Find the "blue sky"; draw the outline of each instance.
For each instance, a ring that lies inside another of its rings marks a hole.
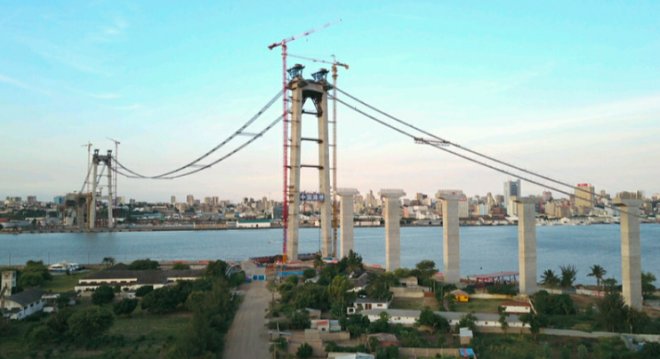
[[[281,87],[281,61],[279,50],[268,51],[267,44],[337,19],[342,22],[289,44],[290,53],[328,59],[332,53],[352,67],[340,74],[339,87],[371,103],[448,139],[573,183],[590,182],[611,192],[640,189],[649,194],[660,192],[660,140],[660,2],[487,2],[479,3],[427,1],[407,2],[240,2],[0,1],[0,196],[37,194],[41,199],[80,189],[86,169],[86,151],[81,145],[90,141],[103,150],[113,148],[107,137],[120,139],[120,161],[149,175],[171,169],[205,152],[242,124]],[[469,194],[500,193],[505,176],[420,145],[339,107],[339,186],[361,189],[402,188],[411,195],[417,192],[433,193],[440,188],[461,188]],[[233,199],[248,196],[281,197],[281,130],[280,126],[242,153],[203,173],[176,181],[153,182],[120,178],[120,196],[160,201],[190,193],[200,197],[212,195]],[[261,128],[277,116],[280,106],[276,104],[252,129]],[[307,172],[302,184],[311,190],[316,184],[313,172]],[[523,184],[523,194],[539,193],[541,188]],[[306,63],[308,75],[319,65]],[[316,151],[305,154],[311,163]]]

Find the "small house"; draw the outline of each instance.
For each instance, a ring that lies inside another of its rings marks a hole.
[[[401,286],[408,287],[415,287],[419,285],[417,277],[413,276],[409,276],[409,277],[399,279],[399,282]]]
[[[315,320],[311,320],[311,324],[310,328],[318,330],[320,332],[337,332],[341,331],[341,327],[338,320],[317,319]]]
[[[500,304],[500,308],[501,307],[505,313],[516,314],[523,314],[530,313],[532,310],[531,304],[527,302],[522,302],[510,301]]]
[[[382,309],[388,309],[390,304],[390,300],[382,300],[366,298],[356,298],[354,302],[352,307],[347,308],[347,314],[354,314],[361,310]]]
[[[462,327],[460,328],[459,329],[459,335],[460,345],[463,345],[462,346],[471,344],[471,342],[473,338],[473,331],[466,327]]]

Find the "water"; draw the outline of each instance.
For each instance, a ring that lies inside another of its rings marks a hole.
[[[163,260],[186,259],[192,260],[213,259],[238,260],[253,256],[273,255],[281,252],[282,229],[157,232],[75,233],[0,235],[0,264],[23,263],[30,259],[53,263],[64,260],[81,263],[97,263],[109,255],[119,261],[128,262],[142,257]],[[590,226],[537,226],[537,251],[539,276],[545,269],[553,269],[557,274],[560,265],[576,265],[579,283],[595,283],[594,279],[586,276],[591,265],[599,264],[607,270],[607,277],[613,277],[620,281],[620,227],[616,225],[594,225]],[[517,270],[517,226],[500,226],[496,227],[461,227],[461,275]],[[401,262],[403,267],[412,267],[422,259],[432,259],[441,269],[442,265],[442,227],[404,227],[401,231]],[[355,228],[355,250],[363,256],[365,262],[384,265],[384,228]],[[660,225],[649,224],[641,226],[642,269],[660,276]],[[318,229],[307,228],[300,231],[300,253],[318,251],[320,234]]]

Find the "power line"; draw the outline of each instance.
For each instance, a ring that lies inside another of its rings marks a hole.
[[[519,175],[510,171],[492,165],[479,160],[446,148],[439,144],[431,142],[427,140],[421,139],[408,132],[379,119],[337,98],[334,98],[340,103],[354,111],[374,121],[416,141],[419,141],[430,146],[446,152],[474,163],[488,168],[504,174],[519,178],[525,181],[566,195],[570,197],[572,193],[563,190],[527,177]],[[627,211],[620,208],[616,208],[619,212],[631,214],[636,217],[641,218],[645,217]],[[605,205],[605,207],[613,209],[613,206]],[[424,130],[415,128],[417,130],[421,132]],[[441,142],[445,142],[442,138]]]

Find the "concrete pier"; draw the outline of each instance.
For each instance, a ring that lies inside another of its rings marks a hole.
[[[442,202],[443,224],[443,251],[444,279],[445,283],[460,283],[460,244],[459,221],[459,201],[462,197],[462,191],[454,190],[450,191],[444,190],[438,192],[438,197]]]
[[[622,192],[614,200],[615,205],[620,209],[621,244],[622,282],[622,293],[625,303],[636,310],[641,310],[643,302],[642,296],[641,277],[641,257],[640,234],[639,208],[643,201],[634,193]]]
[[[353,200],[355,195],[359,193],[357,189],[349,188],[338,188],[336,192],[340,199],[340,226],[341,230],[340,235],[340,249],[338,252],[338,258],[347,257],[350,251],[354,249],[354,221],[353,217],[354,213],[353,206],[354,201]]]
[[[519,293],[522,295],[529,295],[534,294],[537,290],[537,264],[536,241],[536,233],[535,202],[528,198],[517,198],[514,203],[517,207],[518,219],[518,251],[519,273]]]
[[[385,219],[386,247],[386,271],[393,271],[400,268],[400,231],[401,209],[400,198],[406,194],[402,189],[382,189],[379,194],[384,199],[383,211],[383,215]]]

